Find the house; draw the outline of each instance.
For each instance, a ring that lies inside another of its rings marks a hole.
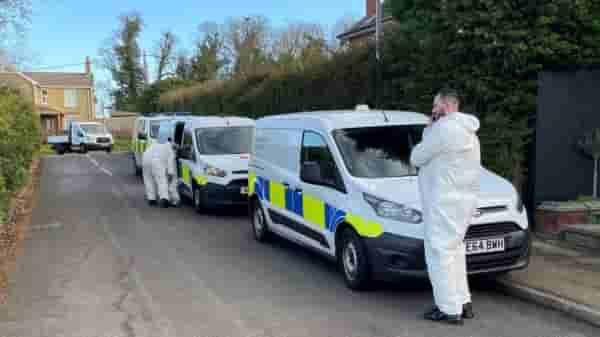
[[[86,57],[85,66],[85,71],[81,73],[51,72],[23,72],[4,70],[0,70],[0,85],[7,85],[17,88],[34,103],[35,111],[39,114],[42,130],[42,135],[44,139],[49,135],[60,134],[70,120],[83,121],[95,120],[96,103],[93,77],[90,59]]]
[[[346,31],[338,35],[337,37],[343,45],[348,45],[354,46],[369,43],[374,40],[376,29],[376,16],[378,0],[366,0],[366,15],[352,26]],[[383,29],[386,29],[395,23],[393,16],[384,15],[382,19]]]

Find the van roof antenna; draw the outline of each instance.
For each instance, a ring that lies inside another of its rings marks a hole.
[[[387,124],[389,121],[389,119],[384,109],[381,109],[381,113],[382,113],[384,117],[384,120]]]

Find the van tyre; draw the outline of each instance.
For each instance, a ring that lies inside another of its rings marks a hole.
[[[86,145],[84,144],[82,144],[80,148],[81,153],[86,154],[88,151],[88,149]]]
[[[255,239],[259,242],[267,242],[271,238],[271,234],[269,230],[265,214],[259,200],[254,200],[252,204],[251,222],[253,234]]]
[[[111,153],[112,151],[112,145],[110,148],[109,146],[106,150],[107,153]]]
[[[338,262],[342,270],[345,282],[348,287],[353,290],[366,290],[370,285],[370,267],[368,259],[368,252],[362,239],[351,229],[346,228],[342,234],[341,246],[338,255]]]
[[[192,198],[194,209],[195,209],[197,213],[204,213],[205,209],[202,198],[202,192],[201,188],[194,184],[193,189],[193,198]]]

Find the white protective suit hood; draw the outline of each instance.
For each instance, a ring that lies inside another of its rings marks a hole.
[[[476,134],[480,126],[479,120],[473,116],[455,112],[443,117],[424,130],[422,142],[415,146],[411,155],[411,164],[420,168],[419,175],[419,187],[423,212],[425,250],[429,275],[432,283],[436,305],[444,312],[451,315],[459,314],[462,310],[462,305],[471,301],[467,282],[465,248],[463,241],[469,224],[477,206],[477,197],[481,172],[480,145]]]

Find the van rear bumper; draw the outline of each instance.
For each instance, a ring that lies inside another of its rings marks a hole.
[[[424,278],[428,276],[424,250],[423,240],[406,237],[388,233],[384,233],[381,237],[364,239],[368,252],[372,275],[376,280],[394,280],[400,277],[413,277]],[[525,268],[529,264],[530,248],[530,235],[528,230],[520,230],[504,234],[506,251],[497,253],[490,253],[467,256],[467,271],[469,275],[498,273]]]

